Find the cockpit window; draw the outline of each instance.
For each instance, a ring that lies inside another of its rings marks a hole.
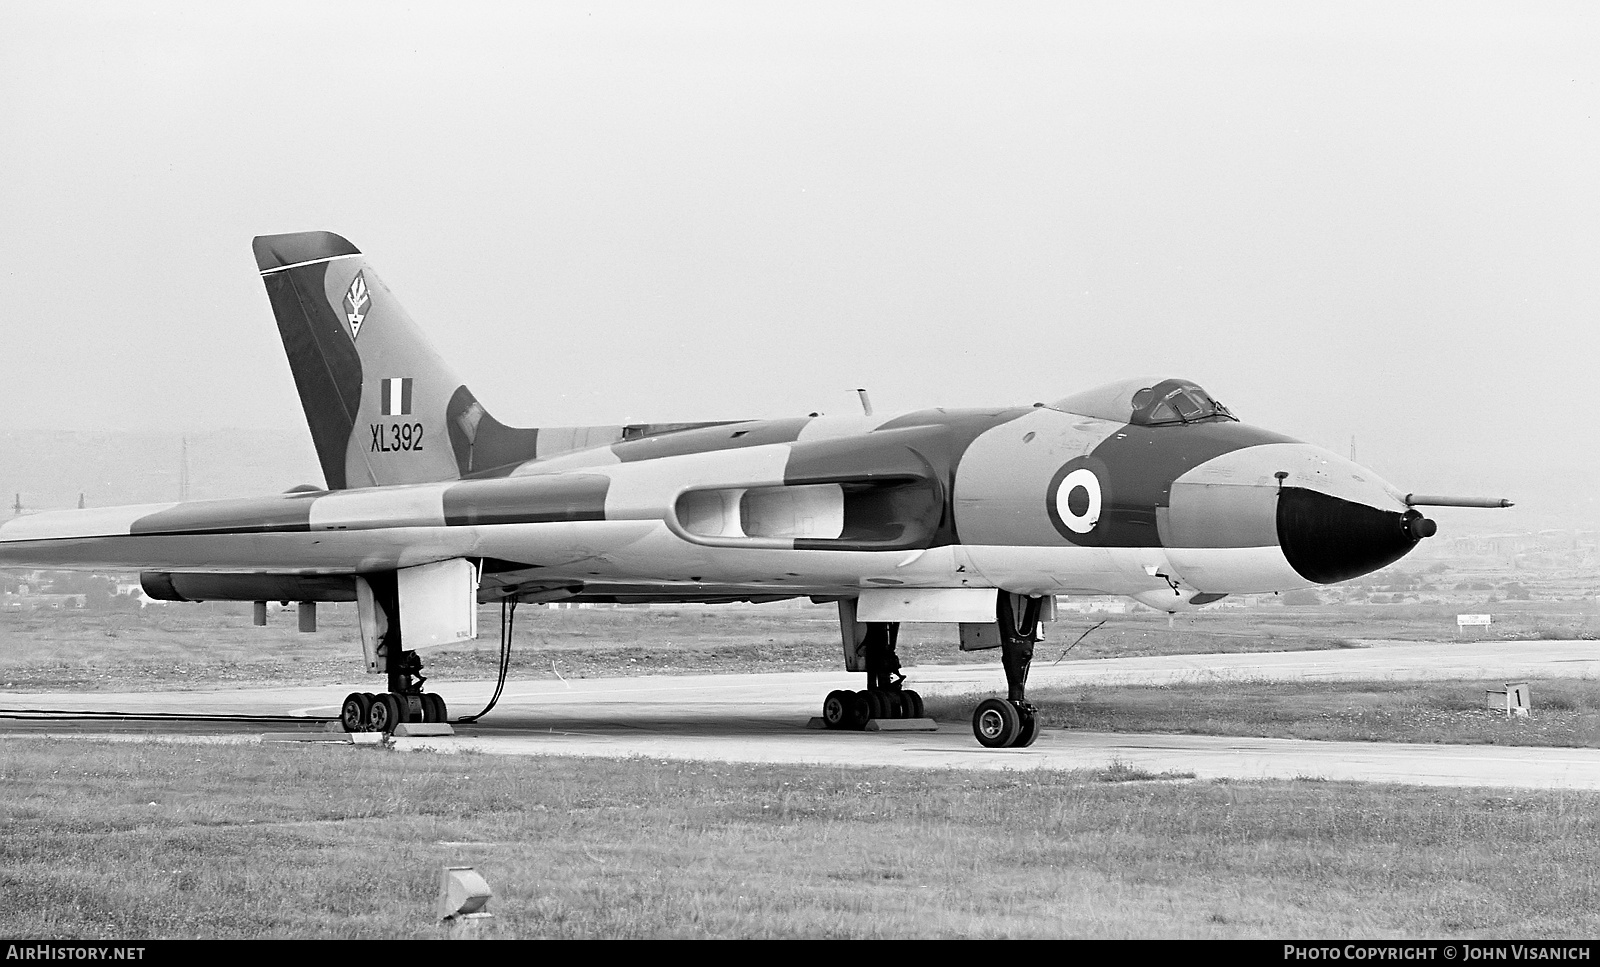
[[[1081,392],[1049,404],[1049,408],[1069,413],[1113,421],[1149,426],[1238,420],[1231,412],[1196,383],[1180,379],[1133,379]]]

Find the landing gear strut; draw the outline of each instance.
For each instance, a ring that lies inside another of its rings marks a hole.
[[[1026,682],[1036,643],[1039,639],[1038,626],[1043,598],[1011,594],[1002,590],[997,597],[997,623],[1001,640],[1002,660],[1008,683],[1008,695],[1005,700],[989,699],[979,704],[973,715],[973,731],[980,744],[989,748],[1028,747],[1036,740],[1039,728],[1037,710],[1025,698]]]
[[[922,718],[924,714],[923,701],[918,693],[903,687],[905,676],[900,673],[900,664],[895,650],[899,627],[899,622],[867,622],[861,648],[864,654],[868,688],[863,691],[837,690],[829,693],[823,704],[822,719],[828,729],[862,729],[869,720]]]
[[[350,692],[339,707],[339,724],[348,732],[394,732],[395,726],[408,722],[448,722],[450,713],[443,699],[431,692],[422,692],[422,684],[428,680],[422,673],[422,661],[417,652],[398,652],[398,634],[387,634],[383,647],[397,647],[397,656],[389,662],[389,691],[378,695],[368,692]],[[390,623],[389,629],[396,629],[398,624]]]
[[[441,696],[421,690],[426,678],[421,675],[421,661],[415,652],[402,652],[389,671],[389,691],[381,694],[365,693],[352,693],[346,697],[341,707],[340,722],[345,732],[392,732],[397,725],[408,722],[443,723],[448,722],[448,709]]]
[[[369,586],[375,600],[374,615],[381,620],[373,631],[377,641],[376,652],[385,657],[384,664],[377,666],[387,672],[389,691],[381,694],[353,692],[346,697],[341,707],[340,722],[346,732],[392,732],[398,725],[409,722],[444,723],[448,721],[448,710],[441,696],[423,691],[422,661],[415,651],[403,651],[400,622],[389,616],[398,614],[398,603],[392,577],[386,582],[374,575]]]

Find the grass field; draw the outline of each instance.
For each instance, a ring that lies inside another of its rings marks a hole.
[[[1484,709],[1484,689],[1502,682],[1272,683],[1233,682],[1031,690],[1030,697],[1045,712],[1044,727],[1120,732],[1169,732],[1340,740],[1600,746],[1600,682],[1557,678],[1536,684],[1534,717],[1509,721]],[[353,607],[323,607],[317,634],[297,633],[293,613],[276,613],[267,629],[253,627],[246,605],[176,605],[137,612],[52,611],[0,612],[0,687],[8,691],[181,689],[306,683],[372,687],[375,680],[362,673]],[[837,620],[830,608],[696,608],[551,610],[519,608],[511,674],[523,678],[729,671],[837,670]],[[1250,617],[1224,613],[1187,616],[1169,629],[1164,615],[1118,615],[1067,653],[1073,658],[1294,648],[1357,647],[1354,639],[1320,634],[1325,618],[1274,613]],[[442,680],[492,678],[496,670],[498,609],[483,609],[482,639],[427,651],[428,673]],[[998,652],[963,653],[948,641],[949,626],[912,624],[904,627],[899,650],[904,662],[996,662]],[[929,697],[929,714],[964,729],[974,704],[983,696]],[[1073,619],[1058,623],[1038,651],[1039,660],[1052,660],[1091,624]],[[1398,620],[1374,629],[1396,637],[1411,626]]]
[[[248,604],[176,604],[130,612],[71,610],[0,610],[0,687],[12,690],[115,690],[188,685],[366,684],[353,605],[322,605],[317,634],[299,634],[292,611],[274,613],[267,628],[252,627]],[[526,605],[517,611],[512,673],[521,678],[560,674],[566,677],[672,672],[831,670],[841,667],[836,614],[831,607],[707,607],[550,610]],[[1429,608],[1398,606],[1325,609],[1265,608],[1252,611],[1201,611],[1168,620],[1164,614],[1070,615],[1051,625],[1038,651],[1039,660],[1153,655],[1357,647],[1362,639],[1450,640],[1454,619]],[[494,677],[498,659],[498,608],[481,610],[479,640],[425,651],[429,675],[458,679]],[[1537,602],[1501,617],[1496,634],[1525,638],[1593,636],[1600,628],[1596,616],[1561,611],[1559,602]],[[908,624],[901,629],[899,652],[903,665],[995,661],[994,652],[961,653],[952,625]],[[1074,646],[1073,642],[1104,616],[1106,622]]]
[[[1095,773],[912,772],[408,753],[349,747],[229,747],[15,738],[0,744],[0,881],[9,900],[0,911],[0,935],[33,938],[446,937],[432,914],[442,865],[475,865],[495,890],[483,937],[1318,937],[1583,938],[1600,934],[1600,795],[1397,788],[1324,782],[1216,783],[1146,777],[1122,767]]]
[[[401,753],[375,748],[122,743],[15,735],[0,743],[0,935],[34,938],[450,937],[432,916],[442,865],[475,865],[495,888],[494,919],[471,928],[480,937],[1316,937],[1584,938],[1600,933],[1600,795],[1399,788],[1327,782],[1200,782],[1117,766],[1095,773],[939,772]],[[1484,683],[1206,683],[1033,690],[1049,728],[1511,744],[1600,745],[1600,683],[1568,680],[1534,683],[1534,718],[1508,721],[1482,708]],[[206,604],[126,614],[82,611],[0,613],[0,686],[9,691],[326,683],[364,684],[352,608],[323,607],[318,634],[297,634],[292,612],[254,629],[247,608]],[[520,610],[513,673],[522,677],[838,668],[837,626],[831,609]],[[1117,616],[1071,651],[1071,657],[1359,646],[1359,638],[1422,638],[1434,619],[1393,609],[1365,625],[1287,609],[1261,613]],[[456,679],[493,676],[495,612],[484,611],[484,640],[427,652],[430,674]],[[962,655],[945,627],[908,625],[901,634],[903,662],[995,661],[995,652]],[[931,698],[932,713],[963,730],[975,697]],[[1050,661],[1095,619],[1058,623],[1038,655]],[[1555,622],[1532,613],[1526,637],[1554,636]]]
[[[1370,741],[1600,748],[1600,681],[1588,679],[1548,679],[1532,687],[1534,711],[1529,717],[1510,717],[1486,707],[1485,690],[1504,683],[1469,680],[1370,682],[1203,682],[1156,686],[1096,686],[1092,688],[1039,688],[1030,691],[1030,700],[1041,710],[1043,727],[1107,732],[1164,733],[1267,737],[1331,741]],[[929,714],[955,728],[968,721],[980,696],[937,696],[926,699]]]
[[[249,605],[175,605],[132,611],[47,610],[0,612],[0,687],[30,690],[98,690],[216,684],[269,685],[288,680],[307,683],[359,683],[365,680],[353,605],[321,606],[316,634],[297,633],[294,613],[275,613],[266,629],[252,626]],[[836,612],[831,608],[706,607],[554,610],[524,606],[516,612],[512,673],[519,677],[561,675],[568,677],[669,672],[828,670],[842,667]],[[1120,616],[1073,648],[1072,657],[1261,650],[1345,646],[1347,641],[1266,623],[1261,634],[1247,635],[1218,626],[1217,632],[1187,624],[1168,630],[1164,615]],[[474,641],[424,651],[429,675],[460,678],[493,678],[498,663],[498,608],[482,609],[479,638]],[[901,629],[899,652],[903,664],[995,661],[993,652],[961,653],[950,625],[910,624]],[[1060,623],[1039,654],[1054,656],[1094,622]]]

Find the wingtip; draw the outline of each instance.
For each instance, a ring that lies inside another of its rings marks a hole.
[[[359,255],[360,251],[345,238],[331,232],[318,231],[275,235],[256,236],[253,240],[252,246],[259,271],[265,272],[293,265],[350,255]]]

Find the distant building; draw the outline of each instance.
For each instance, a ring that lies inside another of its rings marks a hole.
[[[1129,612],[1132,601],[1126,597],[1116,596],[1057,596],[1056,601],[1057,612],[1116,614],[1124,614]]]

